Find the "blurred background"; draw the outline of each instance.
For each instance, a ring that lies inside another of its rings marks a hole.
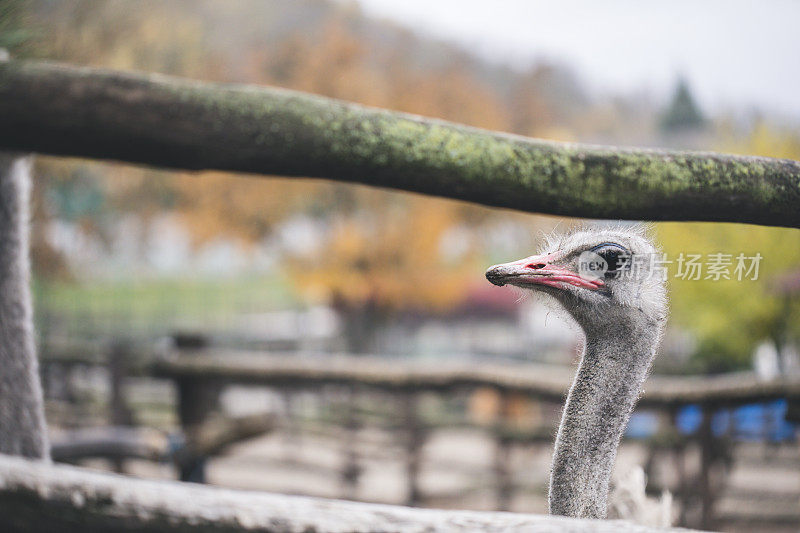
[[[543,301],[484,281],[485,266],[533,254],[546,234],[583,221],[517,213],[417,195],[322,181],[166,171],[104,162],[37,157],[32,248],[37,329],[51,430],[65,460],[157,478],[181,478],[227,486],[423,506],[545,512],[550,449],[560,407],[530,391],[505,392],[502,387],[390,392],[363,388],[356,382],[320,384],[310,379],[247,385],[217,380],[212,367],[199,385],[175,373],[149,371],[151,361],[199,351],[223,364],[244,354],[282,364],[415,365],[422,370],[455,363],[571,372],[580,346],[579,331]],[[793,2],[587,2],[335,0],[85,0],[0,1],[0,44],[18,58],[45,58],[78,64],[179,75],[203,80],[274,85],[500,131],[562,141],[704,150],[800,159],[800,71],[798,67],[800,4]],[[727,406],[710,411],[694,404],[636,411],[620,456],[618,475],[637,464],[647,468],[651,492],[671,489],[679,523],[735,530],[795,531],[800,521],[800,458],[790,402],[777,397],[766,403]],[[797,379],[800,330],[800,231],[733,224],[658,223],[652,231],[671,260],[681,254],[762,254],[758,280],[680,280],[670,266],[671,319],[655,372],[677,376],[723,374],[742,380]],[[267,412],[277,421],[176,465],[174,457],[211,410],[240,425],[246,415]],[[77,452],[68,445],[98,437],[164,449],[153,462],[136,453]]]

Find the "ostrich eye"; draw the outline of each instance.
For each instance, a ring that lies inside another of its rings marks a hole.
[[[626,267],[630,261],[630,252],[622,246],[615,243],[604,243],[594,247],[591,250],[596,253],[605,260],[608,266],[606,273],[606,277],[617,277],[620,271]]]
[[[601,251],[598,255],[600,255],[606,262],[608,266],[607,273],[613,273],[617,272],[620,265],[620,258],[621,252],[618,250],[612,250],[610,249]]]

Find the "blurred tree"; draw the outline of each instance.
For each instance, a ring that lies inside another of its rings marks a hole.
[[[701,129],[706,125],[706,121],[702,114],[693,97],[689,88],[688,83],[684,78],[679,79],[671,102],[660,118],[660,130],[665,133],[678,133]]]
[[[348,350],[358,353],[374,351],[374,332],[394,311],[446,311],[459,302],[466,293],[465,289],[481,269],[473,242],[454,230],[459,223],[461,204],[417,196],[409,203],[405,197],[396,194],[390,199],[381,194],[365,200],[366,207],[334,220],[320,250],[294,257],[290,264],[290,274],[311,297],[333,303],[345,316]]]
[[[382,316],[397,309],[430,307],[443,310],[457,301],[467,272],[463,265],[443,269],[440,241],[456,227],[486,218],[488,210],[445,201],[339,184],[279,179],[244,179],[219,172],[179,173],[172,180],[157,171],[84,162],[61,163],[50,159],[40,185],[49,191],[49,214],[65,218],[65,199],[87,198],[88,182],[100,184],[103,207],[120,212],[132,212],[145,219],[164,208],[176,211],[198,243],[222,237],[249,243],[262,241],[289,214],[303,213],[330,222],[332,229],[321,251],[327,263],[319,263],[316,258],[293,258],[289,268],[301,291],[327,297],[355,319],[367,315]],[[91,2],[71,0],[61,3],[34,2],[36,13],[48,31],[39,42],[39,55],[83,63],[127,69],[133,68],[204,78],[269,83],[357,102],[449,119],[492,129],[508,129],[511,115],[494,90],[477,82],[468,62],[455,61],[442,71],[419,68],[403,52],[392,52],[391,58],[376,55],[354,22],[361,14],[347,9],[328,14],[317,21],[319,31],[294,31],[269,46],[259,46],[256,40],[223,56],[224,46],[213,46],[204,39],[211,31],[207,17],[220,15],[224,19],[239,9],[240,20],[246,19],[251,2],[233,3],[223,15],[218,4],[202,1],[203,9],[188,9],[186,2],[165,3],[146,0],[142,9],[131,10],[118,0]],[[92,215],[84,213],[83,228],[99,233],[102,224],[92,224]],[[112,180],[75,179],[98,175],[114,176]],[[426,273],[423,279],[413,273],[412,264]],[[97,169],[83,172],[76,167]]]
[[[800,268],[800,233],[795,229],[712,223],[693,224],[663,223],[658,225],[658,239],[671,261],[681,254],[702,254],[704,258],[716,253],[751,256],[760,253],[762,257],[758,281],[718,280],[704,279],[696,281],[671,278],[672,322],[690,331],[698,338],[693,360],[695,369],[710,372],[744,368],[750,365],[753,351],[758,343],[766,339],[774,340],[786,333],[792,338],[800,339],[800,309],[787,309],[793,316],[786,317],[787,308],[774,287],[775,278],[788,271]],[[772,128],[759,122],[746,140],[729,142],[720,148],[726,151],[767,156],[800,159],[800,137],[790,132]],[[674,263],[671,272],[675,274]]]
[[[333,187],[325,183],[287,179],[236,176],[222,172],[204,172],[200,174],[190,173],[180,173],[170,181],[170,194],[174,196],[174,208],[191,233],[196,243],[208,242],[216,238],[233,238],[244,244],[258,242],[269,236],[276,225],[288,215],[299,212],[313,212],[327,209],[330,198],[324,191],[330,191]],[[143,186],[154,180],[148,180]]]
[[[573,73],[561,65],[545,63],[537,65],[517,78],[511,89],[509,103],[513,111],[511,124],[512,130],[516,133],[529,136],[543,137],[564,136],[555,131],[571,128],[573,122],[583,120],[588,111],[587,98]]]
[[[0,0],[0,49],[4,49],[12,55],[18,57],[26,53],[25,45],[35,36],[35,31],[31,28],[26,6],[25,0]]]
[[[82,64],[123,69],[134,69],[190,76],[204,76],[212,79],[213,52],[203,39],[204,25],[201,19],[182,8],[182,2],[162,2],[155,0],[142,0],[137,3],[137,9],[131,9],[130,3],[125,0],[69,0],[54,2],[32,0],[28,2],[31,15],[37,25],[45,30],[36,41],[36,55]]]

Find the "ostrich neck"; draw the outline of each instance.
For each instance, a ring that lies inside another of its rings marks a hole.
[[[45,430],[42,394],[34,343],[32,308],[29,284],[28,233],[28,206],[30,183],[30,159],[0,152],[0,453],[38,458],[45,458],[49,455]]]
[[[618,446],[631,412],[636,402],[651,365],[660,335],[660,325],[651,323],[640,327],[605,328],[586,333],[586,343],[577,374],[569,392],[556,439],[550,483],[549,503],[551,514],[589,518],[605,518],[609,484]]]

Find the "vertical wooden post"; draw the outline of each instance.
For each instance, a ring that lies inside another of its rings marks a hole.
[[[123,339],[117,339],[111,342],[108,365],[110,388],[109,410],[111,426],[126,426],[135,424],[133,414],[127,402],[125,391],[129,368],[129,360],[131,356],[130,341]]]
[[[343,493],[343,497],[347,499],[357,499],[358,485],[361,469],[359,464],[358,443],[358,432],[360,428],[357,411],[358,407],[358,390],[352,385],[345,388],[343,392],[344,408],[344,415],[343,428],[344,438],[342,439],[343,463],[341,478]]]
[[[44,398],[60,401],[73,405],[77,403],[78,399],[78,395],[75,389],[74,380],[74,365],[69,362],[61,362],[54,360],[49,360],[40,365]]]
[[[130,341],[123,339],[116,339],[111,344],[109,354],[108,365],[110,393],[109,404],[109,417],[111,426],[130,426],[134,424],[133,414],[127,403],[125,392],[125,384],[128,374],[130,351]],[[121,473],[125,471],[125,461],[120,458],[111,460],[114,471]]]
[[[684,441],[678,430],[678,413],[681,406],[672,406],[669,412],[670,430],[674,432],[675,440],[672,444],[671,449],[671,453],[677,479],[677,484],[675,490],[676,499],[680,504],[679,516],[677,525],[686,525],[689,501],[687,496],[689,486],[686,465],[686,446]]]
[[[419,482],[419,475],[421,464],[422,449],[424,442],[424,433],[419,421],[418,404],[419,400],[417,391],[409,389],[400,392],[402,400],[406,438],[406,458],[407,490],[406,505],[411,507],[420,505],[422,498]]]
[[[282,405],[285,421],[285,429],[283,443],[284,451],[283,453],[285,460],[292,460],[297,456],[297,452],[302,445],[302,440],[300,424],[298,420],[296,389],[289,387],[285,387],[280,390]]]
[[[712,404],[702,404],[702,411],[703,415],[699,433],[701,452],[701,461],[700,468],[699,485],[701,504],[701,522],[700,527],[709,530],[713,528],[713,510],[714,498],[711,478],[713,465],[715,458],[714,444],[715,445],[711,422],[715,411],[715,406]]]
[[[184,436],[189,441],[194,433],[211,414],[219,410],[219,401],[222,388],[222,383],[213,379],[193,376],[177,379],[178,397],[178,410],[179,420]],[[206,482],[205,469],[206,458],[201,456],[192,456],[190,449],[179,465],[179,480],[201,483]],[[186,335],[174,336],[176,348],[180,349],[188,347],[194,349],[205,347],[208,343],[207,339],[198,336]]]
[[[3,364],[0,373],[0,453],[37,458],[49,458],[49,444],[47,439],[43,396],[34,341],[33,313],[30,286],[29,231],[29,203],[31,183],[31,158],[0,151],[0,360]]]
[[[513,489],[510,467],[512,440],[509,434],[511,427],[511,396],[508,390],[500,389],[499,394],[499,408],[493,430],[495,441],[494,472],[496,491],[496,509],[500,511],[508,511],[510,507]]]
[[[177,381],[179,402],[179,420],[185,438],[190,441],[191,437],[208,417],[212,413],[218,411],[220,393],[222,388],[220,383],[212,380],[199,378],[183,378]],[[206,457],[186,455],[179,466],[179,480],[201,483],[206,482],[205,469]]]

